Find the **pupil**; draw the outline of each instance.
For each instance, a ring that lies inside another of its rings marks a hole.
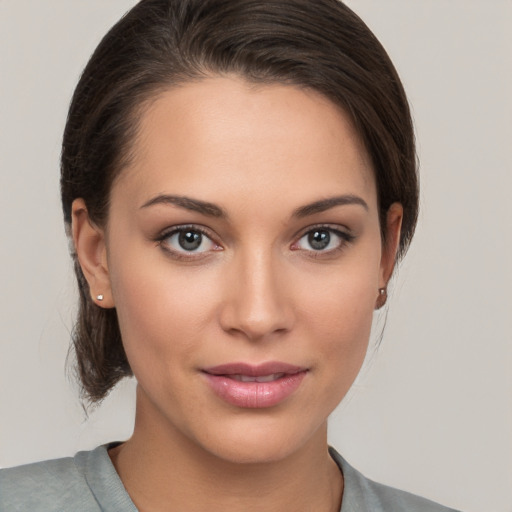
[[[325,230],[319,230],[309,233],[308,239],[310,246],[315,250],[320,250],[324,249],[329,245],[330,241],[330,233]]]
[[[201,245],[202,241],[202,234],[197,232],[189,231],[184,231],[179,234],[179,243],[181,247],[185,250],[190,251],[196,250]]]

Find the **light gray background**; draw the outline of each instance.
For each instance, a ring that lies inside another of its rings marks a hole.
[[[357,467],[374,479],[418,493],[469,512],[512,512],[512,277],[511,273],[512,179],[511,141],[512,137],[512,1],[500,0],[350,0],[349,4],[369,24],[388,50],[403,79],[412,104],[417,129],[422,181],[422,210],[417,236],[393,286],[384,341],[343,405],[334,413],[330,426],[331,442]],[[111,440],[127,438],[132,430],[133,383],[126,382],[86,422],[73,386],[65,376],[64,367],[75,300],[74,284],[62,226],[58,190],[59,145],[70,95],[87,58],[106,31],[135,1],[129,0],[0,0],[0,277],[0,467],[69,454]]]

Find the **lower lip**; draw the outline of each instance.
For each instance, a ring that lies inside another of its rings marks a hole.
[[[266,408],[275,406],[279,404],[295,392],[300,385],[307,372],[304,371],[293,374],[288,374],[274,381],[268,382],[243,382],[232,379],[224,375],[215,375],[204,373],[212,390],[222,399],[232,405],[243,408]]]

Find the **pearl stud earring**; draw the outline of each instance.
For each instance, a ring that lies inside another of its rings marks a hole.
[[[387,300],[387,289],[384,287],[378,289],[378,293],[379,293],[376,303],[375,309],[379,309],[383,307]]]

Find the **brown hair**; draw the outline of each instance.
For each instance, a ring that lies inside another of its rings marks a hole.
[[[65,223],[70,226],[72,200],[83,197],[92,221],[101,227],[107,223],[110,191],[113,181],[130,159],[130,147],[137,132],[137,122],[145,103],[159,92],[176,84],[200,79],[213,74],[234,73],[258,83],[284,83],[316,90],[349,113],[370,155],[375,173],[383,240],[386,213],[392,203],[401,202],[404,210],[399,256],[405,253],[413,234],[417,218],[418,190],[414,134],[408,103],[399,78],[385,50],[362,20],[339,0],[142,0],[123,17],[105,36],[87,64],[74,93],[64,134],[61,167],[61,189]],[[75,256],[75,265],[80,295],[80,305],[73,338],[83,395],[93,402],[101,400],[120,379],[132,374],[124,352],[115,310],[100,309],[91,300],[88,286]]]

